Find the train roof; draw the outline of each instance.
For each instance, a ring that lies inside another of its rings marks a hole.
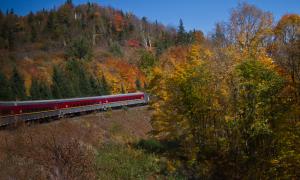
[[[97,96],[85,97],[75,98],[59,99],[43,100],[39,100],[21,101],[0,101],[0,106],[8,106],[19,105],[36,104],[54,103],[61,102],[69,102],[81,100],[90,100],[97,99],[101,98],[101,99],[105,98],[118,97],[130,96],[137,95],[141,95],[145,93],[143,92],[134,92],[136,93],[119,94],[111,95]]]

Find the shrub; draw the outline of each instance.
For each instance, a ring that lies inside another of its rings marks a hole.
[[[146,140],[143,139],[139,141],[135,146],[139,149],[143,149],[147,151],[147,152],[151,152],[156,153],[163,152],[165,149],[164,145],[160,142],[154,139],[150,139]]]
[[[111,42],[110,45],[109,50],[114,56],[121,57],[123,56],[123,52],[121,47],[118,42]]]
[[[97,155],[98,178],[101,179],[146,179],[155,174],[159,172],[159,164],[157,159],[155,155],[151,154],[144,154],[141,150],[137,150],[125,147],[125,146],[110,143],[106,144],[99,149]]]

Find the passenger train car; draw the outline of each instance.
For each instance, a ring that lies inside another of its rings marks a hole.
[[[149,97],[146,93],[140,92],[136,92],[138,93],[133,93],[113,95],[99,96],[79,98],[62,99],[46,100],[20,101],[0,101],[0,127],[8,125],[13,124],[20,121],[23,122],[49,118],[60,118],[69,115],[78,113],[94,111],[99,110],[105,110],[108,108],[120,107],[124,106],[137,105],[147,104],[149,101]]]

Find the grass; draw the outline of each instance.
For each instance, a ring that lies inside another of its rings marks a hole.
[[[183,180],[187,178],[181,176],[177,174],[171,174],[167,173],[166,168],[166,162],[164,163],[160,156],[156,154],[152,153],[147,153],[146,151],[129,146],[118,144],[112,143],[105,144],[97,151],[96,156],[97,178],[102,180],[123,179],[132,179],[136,180],[151,179],[174,180]]]
[[[96,162],[98,169],[98,178],[101,179],[147,179],[155,176],[159,173],[160,169],[159,160],[154,154],[147,154],[140,150],[135,149],[121,145],[110,143],[106,144],[98,150],[96,158]]]
[[[46,179],[51,176],[60,179],[148,179],[183,179],[170,175],[165,171],[166,167],[166,160],[162,159],[161,154],[166,146],[160,142],[148,138],[147,132],[151,131],[150,119],[151,113],[147,107],[137,107],[126,110],[122,109],[118,110],[91,114],[58,121],[46,124],[20,127],[14,130],[0,131],[0,179]]]

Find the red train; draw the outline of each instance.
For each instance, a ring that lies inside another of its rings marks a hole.
[[[65,99],[45,100],[23,101],[0,101],[0,126],[12,124],[18,121],[30,121],[40,119],[56,117],[60,118],[66,115],[84,112],[99,110],[104,110],[108,108],[120,107],[125,106],[133,105],[146,104],[149,102],[149,96],[145,93],[140,92],[136,93],[132,93],[114,95],[100,96],[77,98]]]

